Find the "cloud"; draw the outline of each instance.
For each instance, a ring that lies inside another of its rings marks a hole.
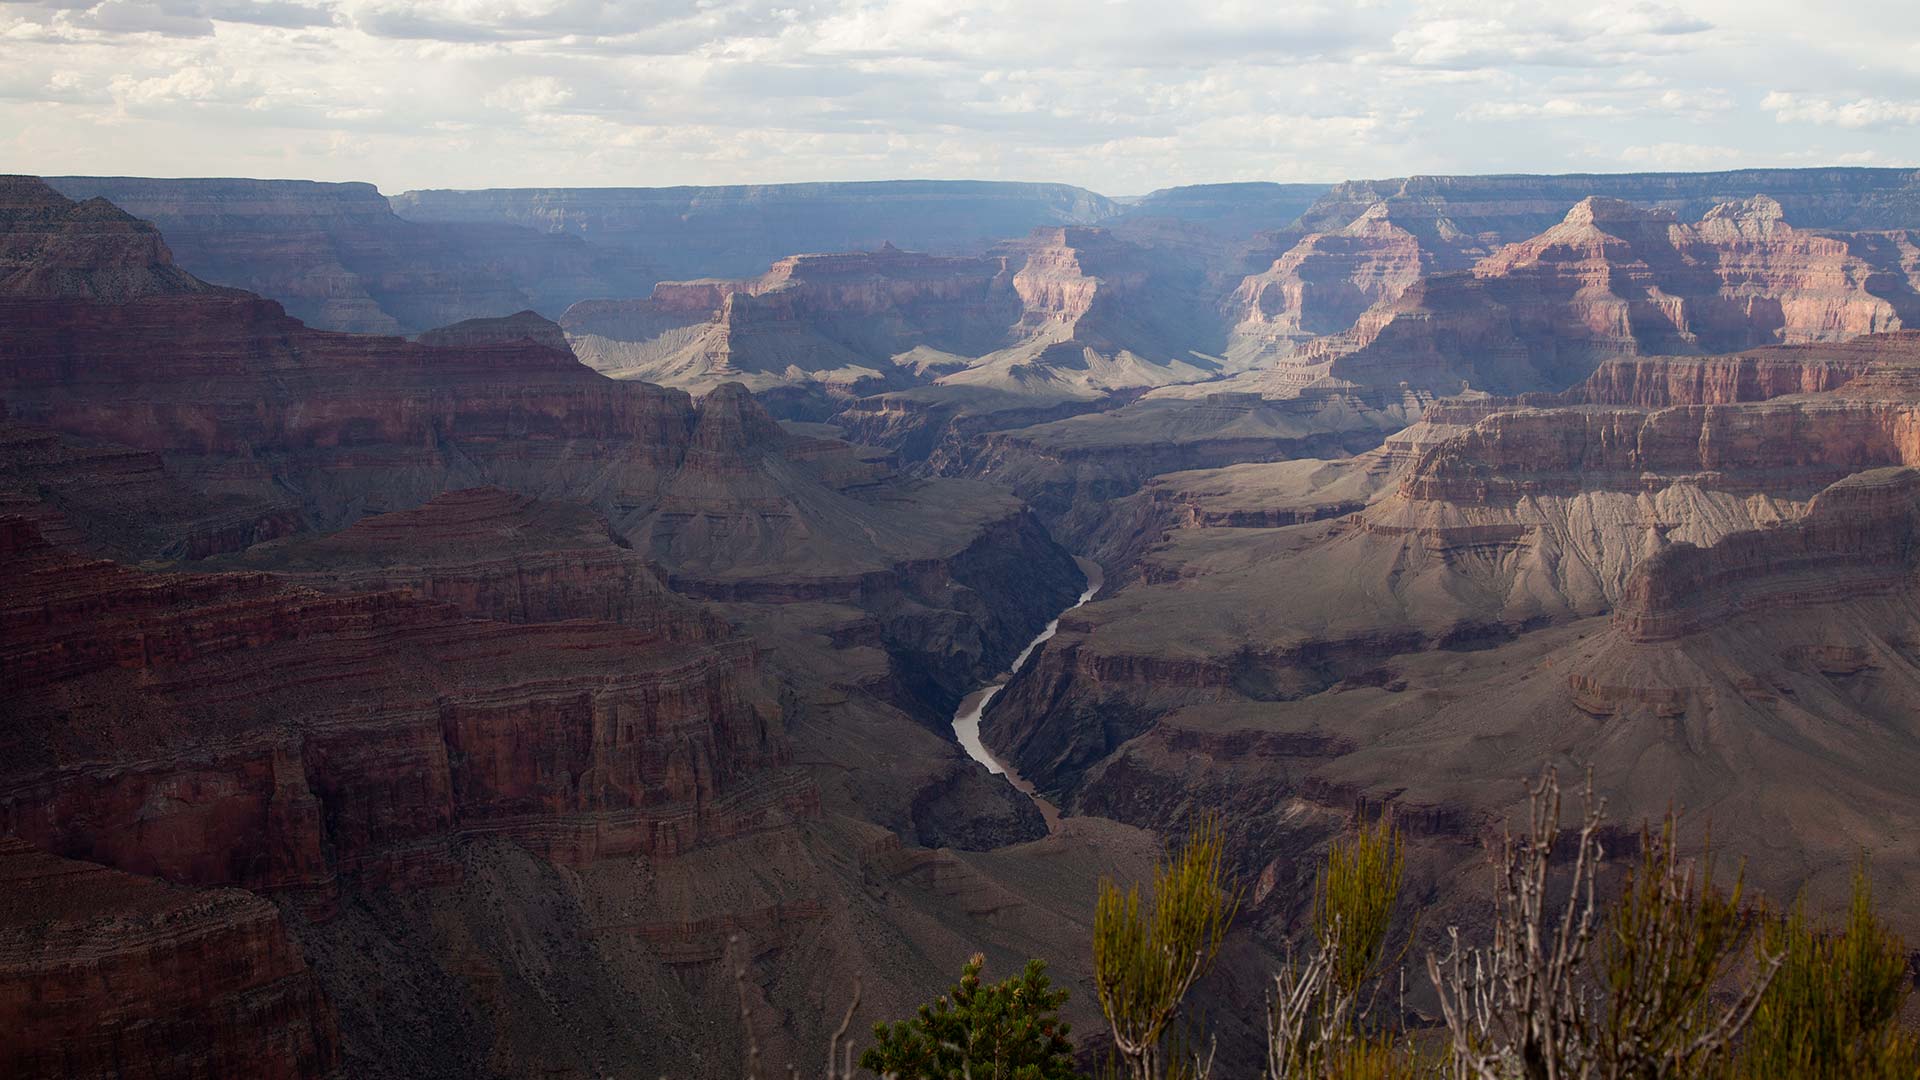
[[[1762,101],[1762,108],[1773,111],[1777,121],[1784,123],[1797,122],[1851,129],[1862,129],[1920,125],[1920,101],[1907,101],[1868,97],[1842,102],[1775,91],[1768,94]]]
[[[1513,119],[1617,117],[1627,115],[1627,110],[1615,105],[1562,98],[1557,98],[1539,102],[1521,101],[1476,102],[1461,114],[1463,119],[1509,120]]]
[[[45,172],[273,175],[372,180],[387,188],[537,184],[677,184],[941,176],[1067,180],[1117,194],[1209,180],[1321,180],[1416,173],[1682,167],[1683,162],[1794,163],[1800,155],[1887,161],[1903,151],[1875,132],[1912,122],[1909,103],[1920,100],[1920,28],[1882,11],[1837,7],[1811,22],[1800,0],[1681,0],[1585,8],[1506,0],[1204,0],[1184,6],[1138,0],[543,0],[0,0],[0,119],[11,166]],[[1782,70],[1812,86],[1846,86],[1846,95],[1775,92]],[[1789,139],[1783,121],[1819,126]]]

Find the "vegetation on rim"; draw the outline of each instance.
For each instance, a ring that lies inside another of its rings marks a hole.
[[[1816,927],[1800,903],[1784,914],[1747,901],[1742,873],[1722,887],[1711,847],[1698,859],[1680,858],[1675,815],[1643,831],[1617,896],[1603,901],[1598,883],[1605,807],[1587,778],[1576,830],[1562,829],[1559,777],[1549,768],[1531,788],[1526,832],[1506,835],[1492,854],[1492,940],[1471,946],[1450,926],[1448,951],[1426,956],[1425,966],[1442,1015],[1438,1026],[1413,1026],[1404,1007],[1385,1015],[1374,1006],[1390,983],[1402,986],[1413,930],[1399,903],[1405,872],[1405,839],[1389,817],[1361,824],[1331,845],[1315,879],[1312,950],[1281,965],[1268,997],[1264,1080],[1911,1080],[1920,1077],[1920,1038],[1899,1024],[1912,984],[1906,945],[1876,917],[1865,860],[1855,870],[1851,906],[1839,927]],[[1144,901],[1139,886],[1101,882],[1093,930],[1094,985],[1113,1045],[1106,1073],[1132,1080],[1205,1080],[1215,1071],[1212,1040],[1175,1027],[1192,987],[1212,968],[1240,906],[1241,891],[1225,870],[1226,844],[1218,819],[1203,817],[1161,864]],[[1069,993],[1051,986],[1039,959],[1002,984],[982,985],[983,956],[974,956],[949,994],[921,1007],[915,1018],[875,1027],[875,1042],[860,1058],[861,1067],[897,1080],[1066,1080],[1076,1074],[1067,1026],[1057,1016]],[[828,1077],[850,1078],[850,1058],[837,1037]]]

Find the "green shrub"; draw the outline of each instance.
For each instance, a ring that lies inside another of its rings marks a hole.
[[[1870,880],[1864,861],[1855,871],[1851,901],[1845,924],[1837,933],[1823,933],[1808,922],[1803,902],[1760,934],[1760,951],[1784,957],[1782,966],[1760,1002],[1739,1057],[1737,1075],[1752,1080],[1792,1077],[1802,1080],[1911,1080],[1920,1074],[1920,1054],[1914,1034],[1899,1027],[1899,1016],[1909,991],[1906,944],[1881,923],[1874,912]]]
[[[1127,1073],[1137,1080],[1156,1080],[1163,1075],[1162,1037],[1192,985],[1211,967],[1239,905],[1238,892],[1225,884],[1223,863],[1225,840],[1216,820],[1209,818],[1196,825],[1179,850],[1159,867],[1149,908],[1143,910],[1137,884],[1123,893],[1111,879],[1102,879],[1095,917],[1093,952],[1096,992]]]
[[[983,985],[980,977],[985,958],[977,954],[965,965],[959,983],[946,995],[920,1008],[913,1019],[874,1026],[875,1043],[860,1056],[860,1067],[899,1080],[1071,1080],[1074,1076],[1069,1026],[1057,1016],[1069,993],[1051,988],[1044,961],[1031,959],[1022,974],[997,984]]]

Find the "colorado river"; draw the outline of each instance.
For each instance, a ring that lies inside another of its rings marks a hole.
[[[1008,670],[994,681],[968,695],[960,704],[954,718],[953,725],[956,738],[969,755],[995,774],[1005,773],[1018,789],[1032,795],[1032,788],[995,758],[981,743],[980,722],[985,709],[993,698],[1029,660],[1038,647],[1056,634],[1061,617],[1089,601],[1100,590],[1103,580],[1099,566],[1089,560],[1077,559],[1087,578],[1087,587],[1074,604],[1050,621],[1013,661]],[[1044,811],[1052,809],[1036,798]]]

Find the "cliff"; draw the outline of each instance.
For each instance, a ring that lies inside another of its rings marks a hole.
[[[334,1017],[299,949],[290,941],[274,904],[240,890],[186,888],[47,854],[13,838],[0,837],[0,878],[9,900],[0,921],[0,1068],[19,1078],[246,1075],[282,1080],[330,1074],[340,1061]]]
[[[619,253],[594,250],[580,240],[502,224],[425,224],[399,218],[372,184],[228,179],[157,179],[122,177],[55,177],[49,185],[75,200],[104,199],[161,229],[184,267],[204,280],[242,289],[279,301],[297,318],[322,329],[372,333],[411,333],[473,317],[501,316],[530,307],[556,316],[569,303],[592,296],[629,295],[652,283],[646,271]]]
[[[1079,570],[1016,499],[980,484],[902,479],[888,456],[778,424],[742,386],[720,384],[702,400],[585,369],[535,316],[479,320],[407,340],[315,332],[257,296],[193,289],[120,299],[38,294],[5,299],[0,501],[0,829],[48,854],[201,891],[238,887],[270,897],[336,1017],[341,1067],[367,1077],[679,1072],[691,1054],[729,1070],[743,1045],[735,1026],[699,1021],[738,1008],[732,965],[747,964],[768,1054],[801,1061],[826,1038],[812,1003],[867,973],[874,1019],[917,1002],[958,950],[988,948],[1005,964],[1034,935],[1066,933],[1083,901],[1051,888],[1052,863],[996,850],[1047,834],[1032,802],[967,759],[943,722],[960,694],[997,670],[1085,585]],[[321,1075],[330,1060],[208,994],[158,1073],[197,1076],[223,1053],[256,1054],[263,1074]],[[93,1043],[129,1042],[118,997],[143,984],[117,978],[88,984],[73,1010]],[[216,943],[179,964],[178,981],[217,989],[240,948]],[[67,551],[67,544],[138,558],[200,556],[196,565],[137,569]],[[1147,852],[1145,839],[1121,829],[1103,855]],[[34,196],[56,212],[74,205],[44,190]]]
[[[1863,845],[1899,881],[1920,870],[1884,827],[1914,816],[1905,775],[1915,764],[1911,709],[1920,696],[1909,643],[1920,624],[1911,560],[1917,336],[1904,332],[1722,356],[1615,360],[1567,394],[1436,402],[1407,445],[1348,460],[1278,462],[1163,476],[1118,507],[1095,538],[1121,568],[995,700],[982,726],[988,745],[1073,815],[1155,823],[1205,805],[1231,815],[1234,864],[1259,880],[1254,933],[1278,941],[1297,922],[1271,905],[1342,823],[1389,809],[1413,839],[1427,909],[1471,918],[1455,879],[1520,804],[1511,793],[1545,762],[1591,769],[1616,821],[1659,816],[1677,796],[1696,824],[1711,816],[1715,849],[1743,853],[1749,882],[1775,896],[1837,885]]]
[[[559,861],[583,862],[620,851],[670,855],[695,843],[810,812],[807,789],[778,779],[785,756],[774,709],[754,680],[752,650],[739,643],[674,641],[655,620],[635,618],[628,627],[582,621],[519,626],[465,620],[457,609],[403,592],[321,595],[260,574],[152,575],[61,554],[17,518],[6,524],[6,579],[15,583],[4,616],[9,698],[0,812],[8,831],[46,850],[180,883],[298,891],[310,904],[327,905],[341,876],[384,881],[445,881],[453,870],[449,848],[463,835],[508,836]],[[357,702],[380,701],[371,715]]]
[[[884,247],[873,252],[793,256],[779,260],[759,277],[736,282],[662,282],[646,300],[588,300],[569,309],[562,321],[584,363],[619,378],[643,378],[701,391],[736,378],[757,391],[801,383],[818,383],[846,395],[917,382],[927,374],[914,363],[915,350],[950,355],[949,366],[1000,346],[1019,311],[1004,258],[931,256]]]
[[[1890,596],[1908,587],[1913,575],[1911,541],[1920,473],[1904,466],[1862,471],[1837,482],[1813,497],[1803,517],[1765,529],[1731,534],[1706,548],[1682,543],[1663,548],[1644,560],[1630,577],[1613,613],[1613,622],[1628,640],[1638,643],[1668,641],[1725,625],[1753,612],[1832,604],[1853,596]]]
[[[144,296],[216,292],[174,264],[171,252],[151,225],[98,198],[79,203],[51,197],[44,184],[32,177],[0,176],[0,296],[123,301]]]
[[[1787,225],[1780,203],[1768,196],[1716,206],[1696,223],[1682,225],[1665,212],[1598,197],[1583,199],[1553,228],[1489,254],[1467,271],[1430,276],[1370,309],[1346,332],[1318,338],[1265,369],[1237,380],[1253,391],[1288,392],[1327,376],[1376,387],[1406,383],[1440,393],[1455,392],[1464,384],[1501,393],[1560,390],[1584,379],[1600,363],[1617,356],[1725,353],[1767,344],[1823,341],[1898,329],[1920,316],[1909,234],[1818,234]]]
[[[1217,349],[1220,332],[1206,296],[1203,270],[1188,257],[1098,228],[1072,226],[1037,229],[1025,240],[1002,242],[984,256],[955,257],[903,252],[889,245],[870,252],[787,257],[756,278],[734,281],[662,282],[647,300],[585,302],[561,319],[581,356],[589,365],[622,378],[647,378],[700,392],[736,378],[757,392],[781,391],[808,403],[818,394],[842,407],[851,399],[935,382],[962,394],[996,391],[1044,401],[1091,400],[1121,390],[1203,378],[1217,366],[1200,353]]]

